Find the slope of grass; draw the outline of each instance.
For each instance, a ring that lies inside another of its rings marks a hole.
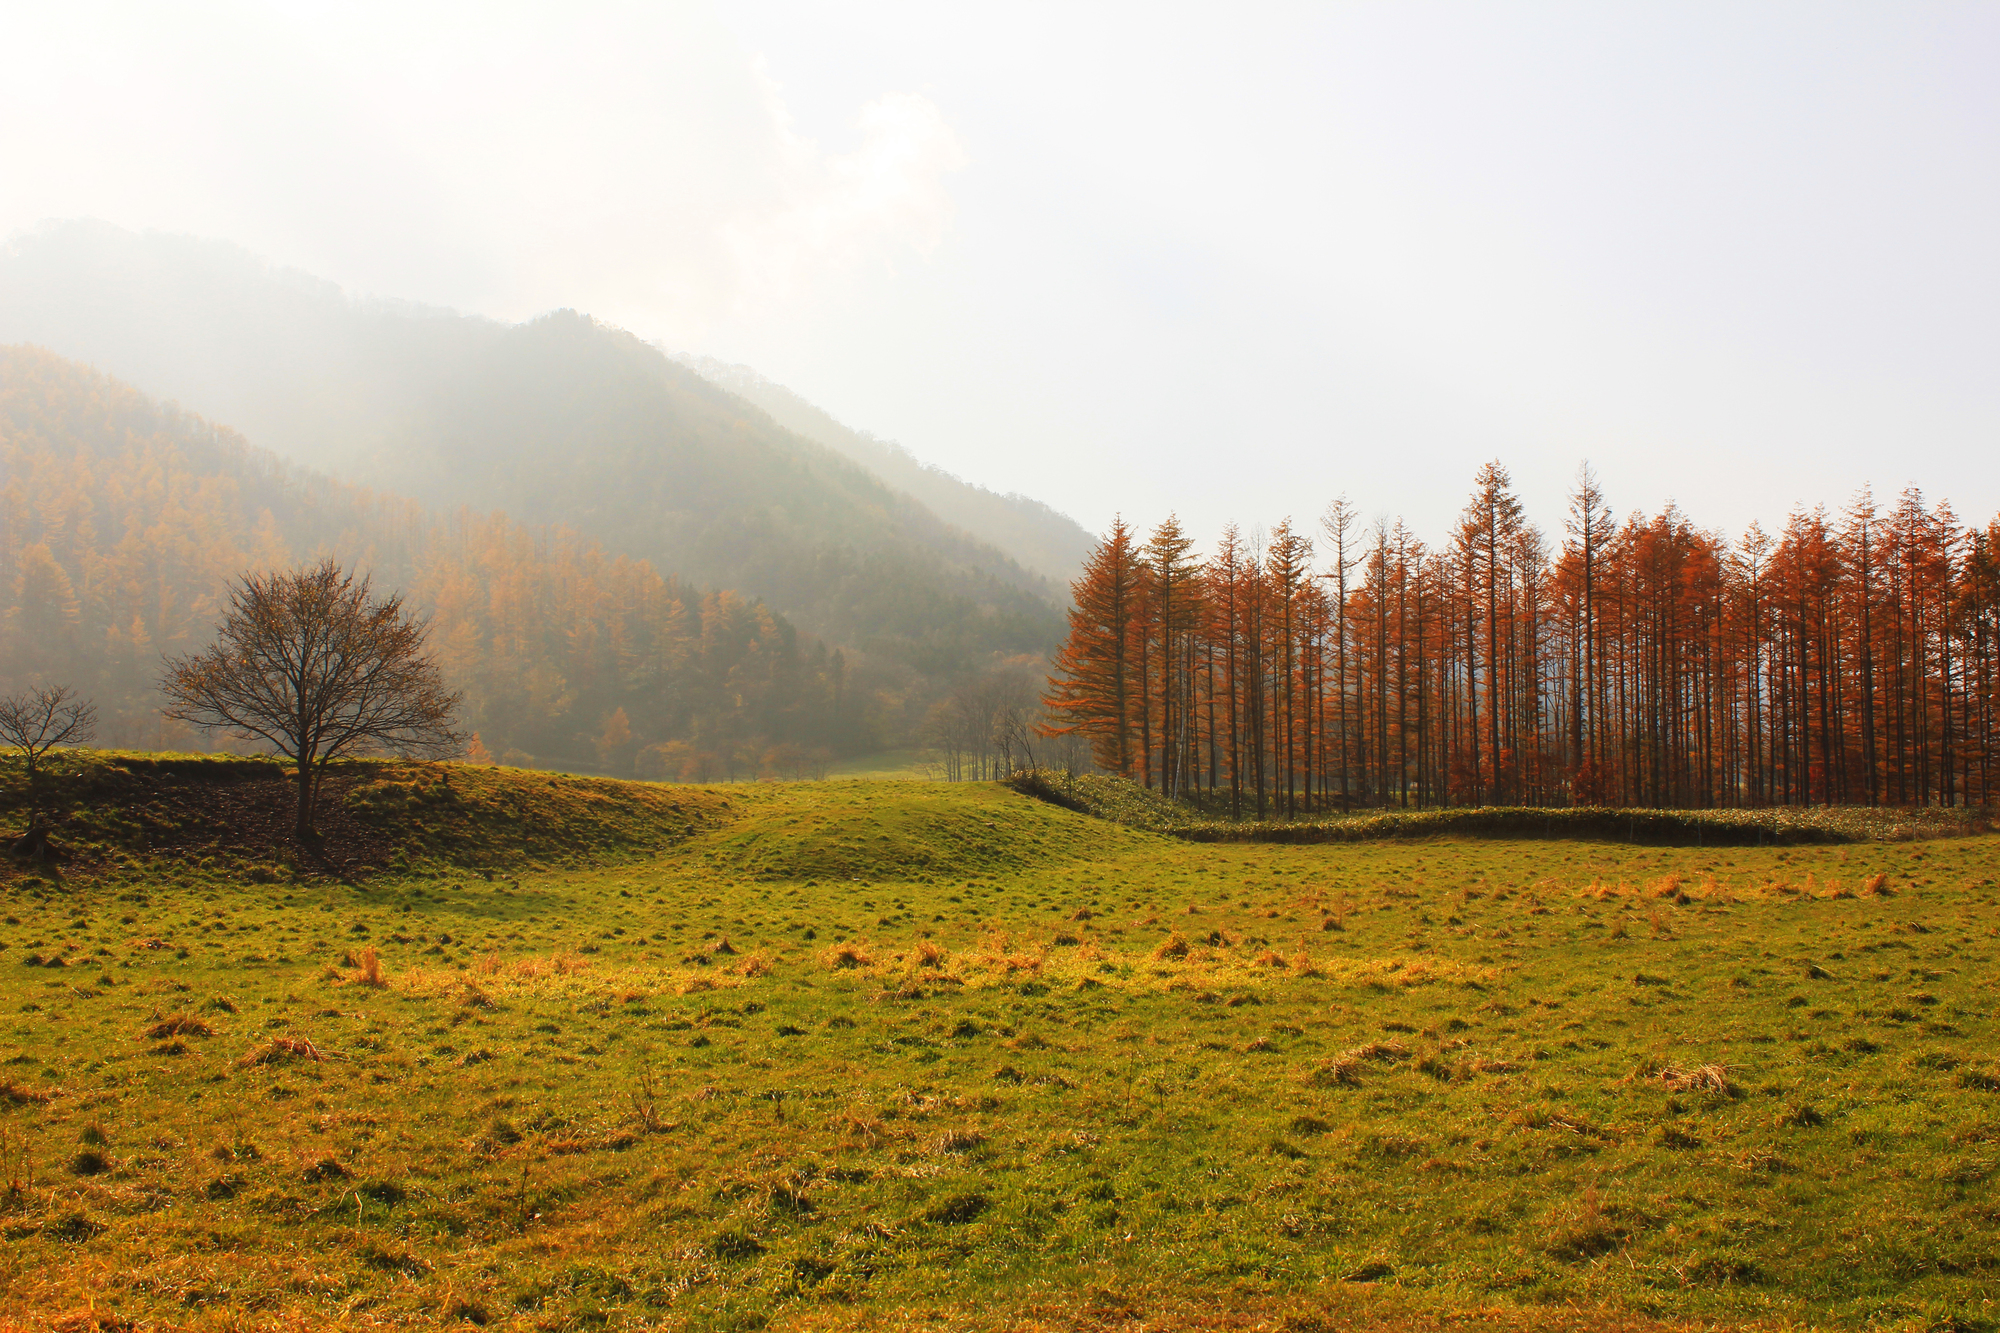
[[[42,1328],[75,1311],[172,1327],[805,1328],[1293,1328],[1977,1327],[1990,1316],[2000,1252],[1999,839],[1729,849],[1456,838],[1329,845],[1197,844],[1121,828],[992,786],[850,782],[746,789],[602,788],[602,846],[488,879],[430,853],[352,881],[302,874],[259,884],[235,861],[200,870],[104,834],[92,857],[6,884],[0,983],[0,1313]],[[442,814],[410,794],[368,816],[411,840],[500,815]],[[499,822],[465,843],[469,862],[511,836]]]
[[[899,783],[845,781],[822,784],[758,785],[741,789],[736,816],[702,850],[713,865],[762,880],[898,881],[935,882],[942,879],[1048,871],[1114,854],[1136,841],[1131,833],[1064,818],[1044,805],[1026,801],[996,784],[961,784],[913,798]]]
[[[1988,833],[1993,827],[1990,811],[1937,808],[1787,807],[1700,810],[1588,807],[1485,807],[1367,811],[1293,818],[1228,818],[1226,801],[1205,796],[1201,805],[1168,798],[1128,779],[1099,774],[1073,775],[1051,770],[1022,773],[1008,780],[1016,790],[1067,808],[1132,827],[1199,842],[1340,843],[1451,835],[1512,838],[1586,838],[1643,844],[1711,846],[1887,842]]]
[[[292,841],[294,769],[271,760],[218,755],[157,755],[107,751],[58,753],[31,794],[19,758],[0,758],[0,828],[25,825],[32,804],[52,819],[63,857],[58,865],[87,871],[160,862],[180,871],[267,878],[357,875],[434,864],[487,872],[545,865],[596,864],[608,857],[650,854],[726,817],[731,797],[714,789],[664,786],[497,767],[369,759],[334,765],[320,800],[321,844],[301,848]]]

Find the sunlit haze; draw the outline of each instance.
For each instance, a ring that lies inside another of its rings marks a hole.
[[[77,216],[220,239],[364,292],[515,319],[572,306],[674,349],[750,365],[851,424],[987,487],[1031,494],[1098,530],[1118,511],[1147,524],[1175,508],[1196,532],[1314,516],[1335,493],[1438,536],[1488,457],[1507,462],[1534,518],[1556,528],[1571,474],[1588,457],[1619,512],[1677,502],[1704,526],[1780,525],[1794,504],[1841,506],[1864,481],[1886,494],[1915,483],[1978,522],[2000,509],[2000,173],[2000,11],[1989,5],[1651,5],[971,6],[750,4],[9,6],[0,92],[0,234]]]

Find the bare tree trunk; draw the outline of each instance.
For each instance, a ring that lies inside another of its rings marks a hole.
[[[313,841],[315,837],[313,816],[317,783],[316,765],[308,760],[303,760],[298,764],[295,821],[295,836],[301,843]]]

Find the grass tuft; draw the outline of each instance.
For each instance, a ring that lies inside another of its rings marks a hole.
[[[824,961],[828,968],[836,970],[849,970],[874,966],[874,960],[859,943],[848,942],[836,945],[825,954]]]
[[[1657,1077],[1670,1091],[1712,1094],[1732,1098],[1740,1096],[1740,1089],[1730,1080],[1728,1068],[1719,1063],[1707,1063],[1691,1066],[1669,1064],[1662,1068]]]
[[[317,1063],[326,1060],[329,1056],[308,1039],[285,1036],[277,1036],[254,1048],[239,1062],[246,1066],[257,1066],[289,1063],[298,1060],[305,1060]]]
[[[1617,1249],[1629,1234],[1629,1229],[1602,1203],[1595,1185],[1591,1185],[1572,1203],[1559,1205],[1549,1213],[1542,1226],[1543,1248],[1553,1257],[1574,1262],[1591,1259]]]
[[[1304,1074],[1303,1080],[1308,1086],[1320,1088],[1339,1087],[1352,1087],[1360,1085],[1361,1061],[1352,1055],[1347,1055],[1320,1062]]]
[[[190,1036],[202,1038],[212,1037],[215,1033],[211,1026],[198,1018],[177,1014],[153,1024],[142,1031],[138,1039],[157,1041],[178,1036]]]

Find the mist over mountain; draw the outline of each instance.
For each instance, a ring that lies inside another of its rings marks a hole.
[[[629,775],[714,777],[780,771],[868,748],[907,729],[900,690],[733,591],[696,588],[562,528],[531,528],[498,513],[435,513],[409,500],[340,483],[246,444],[237,434],[44,350],[0,345],[0,686],[55,680],[81,690],[99,707],[104,740],[118,745],[191,747],[198,738],[158,715],[161,658],[209,643],[230,581],[245,571],[333,557],[431,617],[431,647],[450,686],[465,693],[461,720],[480,737],[472,755]]]
[[[1023,566],[1063,587],[1076,578],[1097,540],[1077,522],[1040,501],[1018,493],[1001,494],[966,481],[945,470],[920,460],[903,446],[848,427],[817,406],[747,366],[726,363],[709,357],[681,354],[675,358],[707,378],[768,412],[776,422],[801,436],[828,446],[921,501],[939,516],[1007,553]]]
[[[1060,635],[1062,588],[879,475],[628,334],[567,310],[518,325],[391,301],[350,298],[331,284],[266,264],[233,245],[86,223],[48,225],[11,241],[0,257],[0,342],[28,342],[91,364],[149,393],[231,426],[284,458],[438,507],[500,510],[528,523],[565,525],[617,553],[649,560],[663,572],[763,599],[801,628],[920,678],[944,679],[1048,651]],[[787,414],[803,420],[807,406],[792,398]]]

